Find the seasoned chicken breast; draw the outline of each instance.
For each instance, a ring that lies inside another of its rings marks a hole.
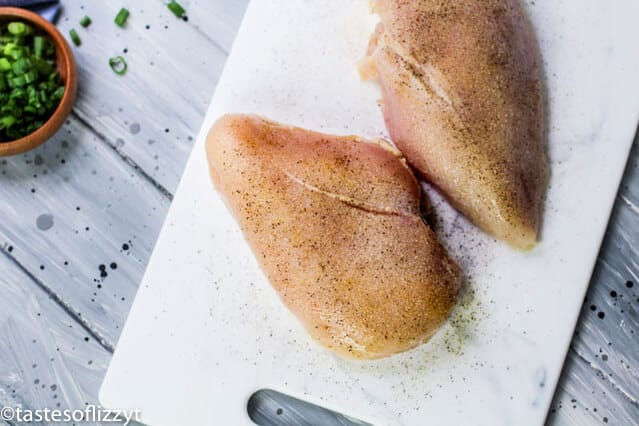
[[[442,191],[456,207],[481,228],[518,249],[528,250],[536,243],[548,171],[545,153],[543,104],[538,51],[534,35],[517,0],[374,0],[374,9],[382,19],[370,42],[368,55],[361,69],[363,78],[377,78],[382,87],[384,116],[391,138],[413,167]]]
[[[313,338],[342,356],[360,359],[380,358],[410,349],[428,340],[445,321],[455,303],[460,285],[460,271],[420,215],[420,187],[398,151],[383,140],[368,141],[352,136],[338,137],[282,125],[255,116],[229,115],[220,119],[209,132],[207,150],[212,180],[234,215],[263,270],[283,301],[300,320]]]

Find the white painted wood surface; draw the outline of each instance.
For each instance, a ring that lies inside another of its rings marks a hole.
[[[84,44],[75,50],[81,76],[79,100],[68,123],[53,140],[29,154],[0,160],[0,318],[0,406],[20,406],[36,408],[78,407],[97,402],[97,390],[178,181],[193,139],[210,99],[247,0],[184,0],[190,21],[180,21],[167,11],[161,0],[133,0],[120,2],[67,2],[58,26],[65,32],[87,13],[95,23],[87,30],[79,29]],[[639,424],[639,263],[638,254],[639,232],[639,151],[636,141],[614,213],[548,422],[552,424]],[[325,424],[327,417],[316,417],[294,404],[282,404],[268,396],[257,402],[260,419],[274,424]],[[124,77],[114,76],[106,63],[108,57],[121,53],[129,60],[130,72]],[[125,29],[119,29],[111,22],[118,8],[125,5],[133,12]]]

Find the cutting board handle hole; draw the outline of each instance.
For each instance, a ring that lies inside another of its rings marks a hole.
[[[373,426],[369,423],[366,423],[316,405],[270,389],[263,389],[252,394],[247,403],[247,412],[252,421],[260,426],[350,426]]]

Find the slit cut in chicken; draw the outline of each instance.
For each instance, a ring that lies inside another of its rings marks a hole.
[[[420,186],[399,152],[384,140],[365,140],[352,136],[332,136],[278,124],[256,116],[226,115],[217,122],[208,135],[207,150],[211,174],[215,186],[238,222],[262,269],[286,306],[297,316],[314,339],[342,356],[359,359],[381,358],[410,349],[428,340],[445,321],[456,301],[460,285],[460,271],[420,215]]]
[[[363,79],[377,79],[382,88],[384,117],[391,139],[418,172],[442,191],[456,208],[482,229],[518,249],[527,250],[536,244],[544,193],[547,183],[548,167],[545,153],[543,104],[538,49],[534,35],[518,0],[374,0],[373,7],[381,20],[369,44],[368,54],[360,68]]]

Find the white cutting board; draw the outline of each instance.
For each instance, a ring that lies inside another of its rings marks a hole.
[[[539,425],[544,421],[598,252],[639,117],[639,3],[635,0],[539,0],[526,4],[541,45],[549,95],[549,150],[552,172],[541,243],[529,254],[518,253],[480,233],[432,193],[435,209],[442,222],[438,231],[467,273],[469,292],[453,319],[430,343],[405,354],[374,362],[346,362],[312,342],[266,281],[238,228],[210,183],[204,149],[205,135],[215,119],[225,112],[259,113],[276,120],[322,131],[371,137],[386,134],[377,103],[379,92],[375,85],[358,81],[357,60],[363,55],[376,18],[369,15],[368,0],[252,0],[165,223],[99,396],[106,408],[141,408],[144,422],[154,425],[250,425],[245,404],[257,389],[272,388],[378,425],[509,425]]]

